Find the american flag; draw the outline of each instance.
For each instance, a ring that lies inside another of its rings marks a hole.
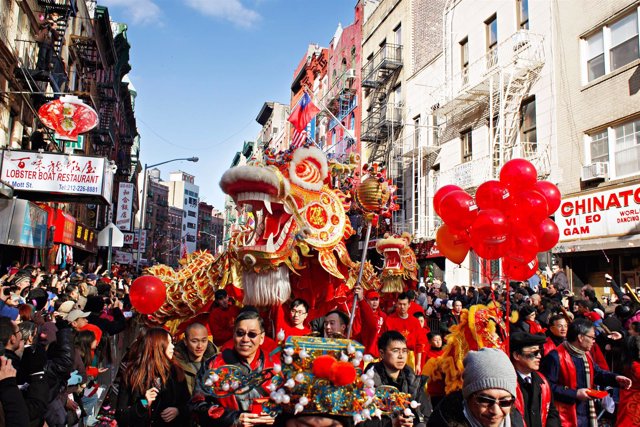
[[[291,147],[293,148],[297,148],[303,146],[307,139],[307,134],[308,136],[306,129],[305,129],[301,132],[300,133],[297,129],[293,129],[293,136],[291,142]]]

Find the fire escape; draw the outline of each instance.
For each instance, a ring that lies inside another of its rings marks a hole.
[[[397,203],[403,206],[404,202],[404,161],[402,144],[395,144],[401,132],[403,123],[402,105],[398,99],[391,101],[392,93],[403,65],[402,45],[392,44],[384,44],[363,67],[362,74],[362,85],[368,92],[367,96],[370,100],[367,117],[363,119],[362,127],[361,140],[368,143],[369,153],[368,162],[381,164],[387,167],[388,175],[396,186]],[[393,223],[398,231],[403,231],[406,227],[405,221],[399,217],[399,211],[394,214]]]
[[[477,158],[440,173],[434,188],[447,184],[455,184],[465,188],[472,188],[489,179],[495,178],[504,162],[517,157],[527,158],[536,166],[541,177],[546,177],[550,172],[550,143],[541,141],[527,142],[519,138],[522,102],[527,97],[532,86],[538,79],[544,65],[543,36],[524,30],[520,30],[492,49],[479,59],[445,80],[444,84],[432,94],[437,101],[431,108],[444,132],[458,120],[480,109],[487,109],[488,125],[491,142],[489,155]]]
[[[335,117],[330,119],[328,130],[332,131],[358,106],[358,99],[356,91],[356,69],[343,69],[342,74],[336,77],[328,91],[325,99],[325,103],[327,107]],[[340,140],[328,142],[326,151],[329,156],[334,158],[341,159],[349,153],[350,149],[356,142],[354,138],[344,133]]]

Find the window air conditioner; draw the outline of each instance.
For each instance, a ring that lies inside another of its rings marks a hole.
[[[598,180],[602,179],[603,180],[608,178],[608,162],[596,162],[583,166],[581,180],[586,182],[587,181]]]
[[[345,79],[349,80],[351,79],[355,79],[356,77],[356,73],[355,69],[352,68],[345,71]]]

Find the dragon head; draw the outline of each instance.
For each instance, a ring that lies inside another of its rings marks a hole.
[[[405,281],[417,282],[417,263],[415,255],[410,246],[411,237],[408,233],[404,233],[400,236],[387,236],[377,241],[376,246],[377,251],[384,256],[384,263],[381,278],[383,284],[382,293],[402,292],[405,287]]]
[[[267,152],[264,163],[255,163],[231,168],[223,174],[220,184],[223,191],[231,197],[239,208],[252,213],[255,220],[253,224],[244,228],[234,238],[231,247],[242,266],[242,281],[245,292],[245,303],[260,306],[270,306],[286,301],[290,294],[289,271],[297,272],[305,267],[303,258],[309,256],[312,250],[317,251],[320,264],[330,275],[345,280],[338,267],[338,258],[348,263],[343,241],[354,232],[345,214],[346,195],[329,187],[330,176],[326,156],[319,148],[305,147],[279,153]]]

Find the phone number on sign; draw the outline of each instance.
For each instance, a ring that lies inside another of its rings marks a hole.
[[[75,184],[58,184],[59,190],[62,191],[70,191],[86,193],[95,193],[99,192],[99,188],[96,186],[74,185]]]

